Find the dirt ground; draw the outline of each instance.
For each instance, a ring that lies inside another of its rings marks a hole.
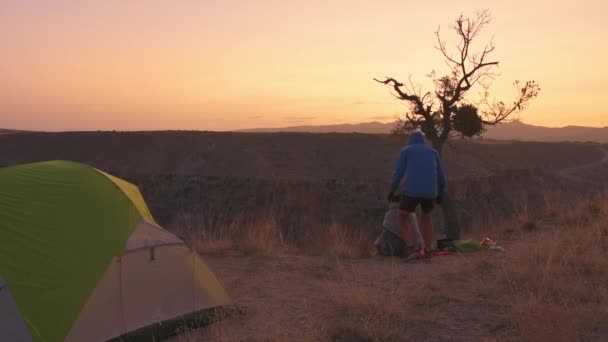
[[[281,257],[205,257],[207,261],[234,299],[235,303],[246,310],[244,315],[238,315],[182,337],[176,338],[175,341],[206,340],[234,341],[288,341],[328,339],[325,329],[330,328],[342,313],[338,300],[345,294],[349,296],[375,298],[378,294],[393,293],[395,297],[407,292],[409,299],[439,279],[443,273],[466,261],[464,257],[454,255],[438,257],[429,262],[423,261],[407,263],[397,258],[343,259],[328,257],[285,256]],[[497,331],[507,329],[500,314],[505,311],[498,305],[491,303],[473,302],[465,303],[461,300],[453,300],[438,293],[436,297],[416,298],[417,301],[431,301],[432,311],[427,306],[418,313],[410,307],[404,306],[403,311],[411,310],[409,325],[402,327],[409,337],[424,340],[446,341],[479,340],[495,337]],[[471,293],[457,293],[463,299]],[[456,310],[459,315],[452,315]],[[431,331],[429,325],[435,326]]]
[[[528,248],[532,241],[509,243],[507,253],[498,253],[486,250],[467,255],[461,254],[435,257],[429,261],[406,262],[400,258],[379,257],[356,259],[347,259],[328,256],[306,256],[288,255],[271,257],[257,256],[205,256],[206,260],[243,312],[209,326],[172,339],[175,342],[206,341],[318,341],[323,340],[346,341],[356,340],[415,341],[516,341],[520,339],[508,318],[509,304],[501,301],[501,296],[486,294],[497,289],[484,289],[486,281],[480,271],[487,267],[498,267],[508,260],[510,254],[517,254],[519,249]],[[343,327],[345,316],[364,314],[351,324],[358,325],[375,324],[373,315],[380,315],[379,319],[396,320],[392,317],[382,317],[384,309],[401,311],[392,336],[380,331],[377,336],[358,336],[356,332],[348,333],[349,326]],[[365,316],[366,310],[371,310],[369,318]]]
[[[509,225],[502,226],[503,233],[496,231],[506,252],[483,250],[466,254],[455,254],[435,257],[431,260],[406,261],[400,258],[373,257],[363,258],[342,258],[334,256],[311,256],[287,254],[271,256],[249,255],[207,255],[205,259],[222,282],[240,311],[220,321],[173,338],[171,342],[216,341],[529,341],[605,341],[608,336],[608,312],[605,308],[606,293],[599,284],[607,279],[608,273],[599,270],[608,265],[601,254],[608,233],[601,218],[599,225],[590,224],[586,229],[577,228],[573,236],[553,225],[556,221],[534,222],[532,227],[522,229]],[[551,302],[543,286],[558,294],[556,301],[563,296],[568,296],[569,308],[561,309]],[[532,290],[536,285],[543,299],[540,303]],[[574,246],[563,239],[582,240],[580,246]],[[600,239],[578,235],[600,233]],[[560,243],[563,247],[554,259],[553,253]],[[577,215],[572,216],[574,222],[586,217]],[[575,253],[569,264],[566,259],[570,253]],[[589,255],[580,255],[583,248]],[[483,236],[471,236],[480,240]]]

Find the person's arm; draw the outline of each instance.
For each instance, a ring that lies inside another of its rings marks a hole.
[[[407,163],[407,149],[403,149],[400,153],[392,178],[390,189],[390,194],[394,194],[398,187],[404,175],[406,169]]]
[[[442,197],[445,191],[446,183],[446,178],[442,163],[438,153],[436,155],[437,173],[438,195],[438,197]]]

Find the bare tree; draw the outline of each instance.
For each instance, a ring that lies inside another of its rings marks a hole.
[[[515,113],[522,111],[530,101],[537,96],[540,89],[536,81],[528,81],[523,84],[515,80],[516,96],[511,106],[491,98],[489,90],[491,81],[495,79],[499,62],[491,59],[491,54],[496,50],[491,39],[481,51],[472,51],[471,45],[486,25],[490,23],[491,17],[489,11],[485,10],[478,13],[472,18],[461,16],[456,19],[454,25],[450,26],[457,34],[459,41],[453,54],[449,51],[445,40],[442,40],[439,28],[435,33],[437,41],[436,49],[441,52],[449,68],[449,74],[437,78],[435,71],[428,74],[434,85],[434,90],[423,93],[421,85],[413,83],[411,76],[405,84],[389,76],[383,80],[373,79],[378,82],[392,87],[397,98],[408,103],[410,110],[399,121],[395,133],[407,133],[417,128],[422,130],[438,152],[442,154],[443,146],[447,140],[457,135],[468,137],[482,134],[486,125],[494,125],[502,123]],[[477,85],[484,91],[480,100],[474,101],[468,98],[470,90]],[[481,114],[476,113],[479,106]]]
[[[392,87],[397,99],[404,101],[409,105],[409,110],[403,117],[399,117],[398,123],[393,133],[406,134],[419,127],[436,149],[442,155],[444,144],[451,138],[456,136],[471,137],[483,134],[485,125],[496,125],[502,123],[515,113],[521,112],[531,100],[537,96],[540,89],[535,80],[522,83],[515,81],[516,97],[510,105],[492,98],[489,90],[491,83],[498,75],[497,70],[499,62],[490,58],[495,49],[492,39],[487,43],[481,51],[473,51],[472,44],[492,19],[489,10],[484,10],[471,17],[459,16],[450,28],[455,32],[459,40],[452,53],[448,48],[446,41],[441,38],[440,27],[435,33],[437,45],[435,47],[443,56],[449,68],[448,74],[440,77],[433,71],[427,75],[433,82],[435,90],[423,92],[421,85],[414,82],[410,76],[406,84],[388,76],[383,80],[373,79],[378,82]],[[460,230],[452,203],[446,195],[443,204],[444,219],[448,238],[458,238]],[[475,101],[468,96],[475,86],[483,90],[481,96]],[[481,114],[477,113],[480,107]]]

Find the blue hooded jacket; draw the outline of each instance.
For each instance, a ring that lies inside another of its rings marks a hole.
[[[411,135],[407,146],[401,150],[392,179],[390,190],[392,194],[396,191],[405,173],[406,179],[403,189],[404,196],[419,198],[435,198],[439,195],[441,195],[445,192],[446,179],[440,158],[436,150],[425,144],[423,136],[421,132],[414,132]]]

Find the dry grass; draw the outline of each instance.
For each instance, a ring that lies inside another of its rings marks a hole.
[[[608,246],[608,200],[604,195],[578,204],[561,203],[555,206],[560,209],[548,217],[551,226],[532,219],[523,211],[511,222],[496,224],[494,233],[507,244],[507,254],[478,253],[462,257],[463,261],[437,279],[426,279],[418,290],[408,293],[408,304],[420,312],[432,315],[438,310],[444,310],[452,304],[478,305],[482,307],[493,305],[504,308],[505,314],[501,325],[506,327],[502,338],[532,341],[561,341],[600,340],[608,335],[608,260],[606,253]],[[376,317],[368,313],[371,306],[358,305],[361,318],[373,322],[369,317]],[[384,303],[389,311],[395,300],[387,302],[387,298],[374,298],[373,303]],[[514,240],[512,234],[500,235],[506,227],[516,227],[517,233]],[[376,336],[375,327],[366,330],[368,336]],[[397,320],[391,316],[384,325]],[[464,315],[475,317],[477,313],[468,312]],[[399,319],[408,319],[402,313]],[[483,231],[489,236],[493,232]]]
[[[199,254],[230,254],[236,252],[246,254],[277,255],[289,251],[293,251],[293,247],[288,245],[276,220],[272,217],[256,220],[251,219],[247,220],[240,216],[233,217],[219,211],[210,216],[202,215],[195,215],[185,212],[180,212],[176,225],[178,234],[183,237]]]
[[[551,190],[547,190],[543,193],[544,203],[543,207],[544,211],[544,216],[550,218],[555,218],[562,213],[563,206],[564,202],[564,196],[563,192],[559,191]]]
[[[605,254],[608,249],[608,202],[605,196],[600,196],[578,204],[554,201],[546,209],[547,218],[551,224],[550,229],[544,229],[534,221],[527,222],[521,226],[521,235],[518,243],[498,265],[494,265],[490,278],[495,281],[486,282],[485,295],[493,300],[512,303],[508,319],[518,330],[522,338],[531,341],[560,341],[593,340],[595,335],[608,333],[608,310],[605,306],[608,302],[608,259]],[[488,267],[487,260],[474,261],[478,271]]]
[[[311,340],[354,341],[397,341],[438,337],[445,325],[458,327],[460,320],[475,322],[480,321],[496,330],[473,324],[461,335],[474,340],[494,336],[499,340],[556,341],[599,340],[608,335],[608,288],[608,259],[605,254],[608,249],[608,200],[604,195],[579,204],[564,203],[559,195],[551,194],[552,201],[541,215],[530,214],[524,201],[511,221],[499,222],[485,222],[469,233],[481,239],[487,235],[498,240],[499,244],[507,248],[507,253],[480,252],[465,256],[452,257],[454,262],[440,272],[435,266],[410,288],[386,288],[386,277],[370,285],[369,280],[360,279],[337,266],[334,271],[336,278],[340,280],[339,290],[331,293],[334,313],[330,313],[331,319],[324,318],[313,323],[303,338]],[[293,239],[299,236],[291,232],[286,239],[285,229],[274,218],[245,224],[243,220],[235,223],[216,227],[209,242],[198,245],[195,238],[193,245],[200,251],[210,253],[230,250],[267,255],[280,255],[286,253],[322,253],[339,257],[354,258],[369,256],[370,233],[335,223],[311,228],[306,240]],[[281,340],[279,330],[277,340]]]
[[[351,290],[335,298],[339,314],[339,319],[326,329],[326,333],[328,338],[333,341],[400,341],[406,339],[406,333],[408,320],[407,311],[400,299],[386,294],[376,293],[358,293]]]
[[[242,224],[241,217],[233,218],[221,211],[216,212],[211,215],[195,215],[189,212],[183,210],[177,213],[175,225],[176,233],[190,244],[193,249],[202,254],[221,254],[234,249],[234,242],[233,240],[234,232],[239,231]]]
[[[333,317],[325,318],[318,324],[321,340],[338,341],[402,341],[408,338],[407,332],[411,316],[408,304],[409,293],[398,286],[398,280],[399,272],[393,270],[388,274],[383,274],[390,279],[374,277],[370,280],[348,264],[338,259],[334,268],[338,281],[328,289],[334,311]]]
[[[280,228],[275,219],[269,217],[268,219],[248,225],[242,232],[236,244],[239,250],[246,254],[275,255],[283,253],[287,251],[289,247],[284,240]]]
[[[362,257],[370,255],[370,236],[362,231],[360,230],[356,230],[351,227],[334,223],[332,223],[318,233],[318,239],[316,243],[318,250],[328,254],[343,257]]]
[[[528,302],[518,302],[514,304],[511,314],[513,320],[517,325],[521,334],[526,340],[533,341],[578,341],[578,336],[576,330],[575,313],[558,305],[531,300]]]
[[[371,279],[352,272],[347,268],[336,267],[341,280],[338,286],[333,289],[330,294],[335,312],[333,317],[325,320],[321,330],[323,338],[318,340],[341,341],[399,341],[440,340],[454,331],[446,332],[447,321],[456,319],[463,314],[458,312],[453,318],[445,318],[451,307],[460,305],[471,299],[470,291],[463,291],[462,286],[456,285],[442,275],[427,268],[408,275],[404,273],[402,262],[397,258],[394,268],[387,274],[385,269]],[[457,331],[457,336],[471,338],[473,332],[465,330]],[[413,281],[403,281],[408,277]],[[475,316],[469,318],[475,321]]]
[[[510,319],[520,328],[522,335],[531,340],[573,341],[593,334],[600,328],[605,328],[608,321],[608,311],[606,307],[608,300],[608,260],[605,253],[608,247],[607,220],[601,220],[581,226],[575,226],[560,230],[521,253],[513,257],[505,267],[505,276],[511,285],[515,302]]]
[[[267,255],[281,255],[286,253],[323,254],[353,258],[370,256],[370,240],[374,237],[363,229],[355,229],[350,226],[333,222],[312,227],[305,232],[300,232],[281,225],[278,219],[271,215],[258,219],[246,219],[240,216],[234,217],[217,213],[209,217],[202,215],[195,215],[185,212],[180,212],[176,224],[178,235],[183,237],[199,254],[234,254],[232,253]]]

